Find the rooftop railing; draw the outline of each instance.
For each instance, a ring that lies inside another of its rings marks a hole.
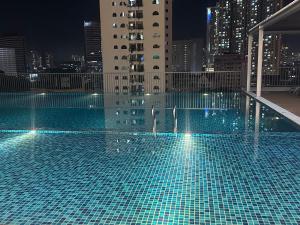
[[[150,93],[179,92],[212,91],[239,91],[241,88],[241,72],[237,71],[222,71],[218,72],[203,72],[163,73],[159,72],[151,73],[127,73],[107,73],[103,74],[99,73],[45,73],[23,74],[0,74],[0,92],[37,92],[41,93],[46,92],[88,92],[129,93],[133,92]]]
[[[262,88],[269,88],[270,90],[275,89],[273,90],[280,88],[286,89],[294,87],[300,87],[300,66],[296,67],[281,67],[274,72],[264,72],[263,76],[262,77]],[[252,87],[256,87],[256,76],[252,77]]]

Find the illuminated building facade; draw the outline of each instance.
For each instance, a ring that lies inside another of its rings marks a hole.
[[[92,21],[84,21],[84,25],[85,43],[85,60],[87,72],[102,72],[102,61],[101,40],[101,36],[100,23]]]
[[[13,74],[17,73],[16,61],[15,50],[10,48],[0,48],[0,70],[6,74]]]
[[[173,48],[172,53],[173,55],[172,60],[173,64],[172,68],[173,72],[197,72],[202,71],[203,65],[204,51],[204,43],[203,39],[193,39],[189,40],[183,40],[173,41]]]
[[[26,59],[25,40],[24,36],[16,34],[0,34],[0,48],[10,48],[15,50],[15,58],[17,70],[17,73],[25,73],[26,71]]]
[[[239,54],[245,58],[247,54],[247,46],[248,42],[247,38],[249,30],[257,24],[283,7],[283,0],[218,0],[216,6],[216,7],[207,9],[208,29],[207,34],[208,38],[207,45],[207,61],[208,67],[213,67],[214,63],[214,57],[217,55],[221,55],[225,53],[232,54]],[[269,56],[264,58],[264,73],[274,73],[278,70],[280,59],[281,36],[275,35],[271,36],[266,34],[265,39],[264,55]],[[253,62],[256,62],[255,58],[257,49],[254,46],[253,51]],[[257,45],[256,41],[253,45]],[[255,68],[255,64],[253,64],[253,68]],[[252,73],[256,73],[254,69]]]
[[[104,81],[104,92],[145,92],[149,93],[158,92],[165,92],[169,84],[165,72],[170,71],[172,66],[172,0],[111,0],[107,1],[100,1],[100,10],[102,38],[103,61]]]

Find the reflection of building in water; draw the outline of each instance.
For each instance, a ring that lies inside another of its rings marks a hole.
[[[241,109],[241,104],[242,98],[240,93],[232,93],[212,92],[206,93],[177,93],[171,94],[166,96],[166,108],[173,108],[175,105],[177,108],[194,109]]]
[[[104,95],[104,104],[105,122],[105,126],[106,130],[114,130],[126,132],[133,132],[137,131],[146,132],[153,132],[154,121],[154,117],[152,115],[152,106],[154,106],[156,117],[156,128],[157,132],[164,131],[166,130],[165,125],[166,110],[165,101],[166,97],[165,95],[147,96],[114,95]],[[127,151],[127,145],[131,144],[131,139],[127,137],[126,141],[121,135],[113,142],[107,139],[106,145],[106,149],[108,149],[112,152],[120,152]]]
[[[140,130],[148,132],[152,131],[153,125],[152,106],[154,106],[157,119],[157,130],[164,129],[165,111],[165,95],[149,96],[140,96],[118,95],[104,95],[104,103],[105,115],[108,115],[105,126],[108,129],[116,129],[124,131],[135,131]]]

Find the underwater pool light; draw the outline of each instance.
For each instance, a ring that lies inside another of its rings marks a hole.
[[[36,129],[32,129],[29,133],[29,134],[34,135],[38,134],[37,133],[37,130]]]

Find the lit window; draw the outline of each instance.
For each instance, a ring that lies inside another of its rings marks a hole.
[[[152,4],[159,4],[160,0],[152,0]]]
[[[113,28],[117,28],[117,24],[115,23],[113,23]]]

